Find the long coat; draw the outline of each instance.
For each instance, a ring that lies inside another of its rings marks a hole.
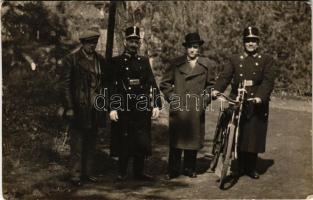
[[[165,73],[160,84],[160,89],[165,96],[165,98],[170,104],[169,125],[170,143],[170,147],[179,149],[198,150],[203,147],[205,132],[205,109],[210,99],[208,95],[210,91],[210,86],[213,86],[214,75],[213,71],[214,63],[208,59],[203,57],[199,57],[193,70],[187,60],[187,56],[182,56],[173,60],[165,72]]]
[[[89,61],[84,54],[81,47],[80,49],[64,57],[59,65],[60,75],[61,96],[63,100],[63,105],[65,110],[72,109],[74,110],[74,117],[72,125],[77,128],[92,128],[105,126],[106,115],[104,107],[102,110],[96,110],[92,101],[93,97],[101,94],[108,85],[108,67],[104,58],[99,53],[95,53],[95,61]],[[104,106],[104,101],[98,103],[100,108],[100,104]]]
[[[243,109],[243,115],[241,121],[241,125],[239,141],[239,149],[242,151],[257,153],[261,153],[265,152],[266,139],[268,122],[270,96],[274,86],[274,81],[276,72],[273,65],[273,60],[270,56],[257,53],[253,55],[244,54],[235,55],[231,57],[228,64],[224,68],[222,72],[219,76],[214,87],[214,88],[222,93],[230,82],[232,87],[230,96],[234,98],[237,96],[237,90],[240,83],[247,79],[250,85],[246,87],[247,91],[247,98],[252,98],[257,97],[261,98],[262,102],[261,104],[246,103]]]
[[[160,93],[154,78],[148,58],[141,56],[131,56],[125,53],[112,59],[113,81],[111,86],[110,99],[110,110],[118,110],[118,121],[111,124],[111,141],[110,152],[111,156],[119,156],[123,155],[134,156],[140,155],[147,156],[151,155],[151,113],[153,107],[162,108],[161,99],[158,97]]]

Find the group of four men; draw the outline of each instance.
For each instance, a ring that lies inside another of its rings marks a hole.
[[[111,156],[118,156],[118,175],[117,179],[121,181],[127,179],[127,168],[129,159],[133,157],[133,174],[135,180],[152,180],[152,177],[144,173],[144,160],[151,155],[151,119],[157,118],[162,107],[162,99],[147,57],[137,55],[140,47],[140,29],[134,25],[125,30],[124,52],[120,55],[107,62],[95,51],[98,40],[99,34],[93,31],[86,31],[80,38],[83,47],[77,51],[70,54],[63,59],[61,76],[62,94],[66,116],[72,120],[70,133],[71,157],[71,179],[75,184],[80,185],[87,181],[96,181],[91,175],[90,163],[95,146],[97,129],[105,124],[105,111],[96,109],[95,105],[97,97],[104,89],[108,87],[109,97],[106,103],[111,121]],[[240,143],[240,161],[242,172],[253,178],[259,178],[256,169],[257,153],[265,152],[265,141],[267,129],[269,98],[274,85],[274,73],[272,65],[272,57],[258,53],[259,37],[258,29],[254,27],[249,27],[244,30],[243,38],[244,50],[242,54],[232,56],[222,72],[216,81],[213,72],[214,63],[207,58],[199,56],[200,47],[204,42],[197,33],[190,33],[186,35],[184,45],[187,54],[174,59],[166,69],[161,80],[160,87],[165,99],[170,105],[169,128],[169,154],[167,179],[172,179],[180,176],[182,153],[184,154],[183,163],[183,174],[192,178],[197,177],[196,168],[197,152],[203,147],[205,132],[205,108],[210,102],[209,94],[216,96],[218,92],[223,92],[231,81],[232,86],[231,95],[236,95],[238,86],[243,80],[250,80],[252,84],[247,88],[248,98],[254,98],[256,103],[252,108],[247,108],[243,119]],[[196,95],[197,98],[185,98],[187,95]]]

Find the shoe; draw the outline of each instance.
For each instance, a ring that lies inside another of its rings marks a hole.
[[[196,172],[193,171],[189,169],[185,169],[183,173],[184,175],[189,177],[192,178],[196,178],[197,176]]]
[[[240,170],[236,171],[233,173],[235,177],[236,176],[239,178],[245,175],[246,174],[244,170]]]
[[[214,173],[216,171],[210,168],[205,172],[210,173]]]
[[[260,176],[259,175],[256,171],[254,171],[246,173],[246,175],[253,179],[259,179]]]
[[[122,174],[120,174],[117,176],[117,180],[120,181],[125,181],[127,179],[127,175],[125,174],[126,175]]]
[[[142,181],[154,181],[154,177],[146,174],[138,174],[140,175],[135,175],[134,178],[135,180]]]
[[[72,179],[71,181],[72,185],[79,187],[83,186],[83,181],[80,179]]]
[[[181,175],[178,173],[170,173],[165,175],[165,180],[170,180],[178,177]]]

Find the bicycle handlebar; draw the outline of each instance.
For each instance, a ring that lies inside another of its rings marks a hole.
[[[226,99],[229,103],[234,104],[236,104],[240,102],[229,97],[222,93],[217,93],[217,97],[221,96],[222,97]],[[256,100],[254,99],[247,99],[247,101],[252,101],[250,102],[256,103]]]
[[[224,94],[222,93],[217,93],[217,97],[221,96],[222,97],[224,98],[231,103],[235,104],[239,102],[237,101],[233,99],[232,99]]]

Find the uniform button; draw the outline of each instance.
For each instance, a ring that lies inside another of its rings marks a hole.
[[[126,57],[124,60],[125,61],[127,61]]]
[[[127,88],[130,90],[131,90],[131,87]]]
[[[240,57],[240,59],[243,59],[244,58],[242,54]]]
[[[126,70],[129,70],[128,66],[127,68],[126,66]]]
[[[261,58],[261,55],[259,55],[258,58]]]
[[[244,65],[241,64],[238,66],[242,67]]]
[[[244,74],[240,74],[241,78],[243,75]]]
[[[140,86],[141,90],[143,87],[144,86]]]
[[[255,93],[251,93],[252,97],[254,94]]]
[[[142,95],[140,98],[141,99],[143,99]]]
[[[130,77],[127,77],[128,80],[130,80]]]
[[[254,64],[257,66],[260,64],[257,62]]]
[[[253,75],[257,74],[255,73],[257,72],[253,72]]]
[[[140,60],[142,58],[139,57],[136,59]]]

